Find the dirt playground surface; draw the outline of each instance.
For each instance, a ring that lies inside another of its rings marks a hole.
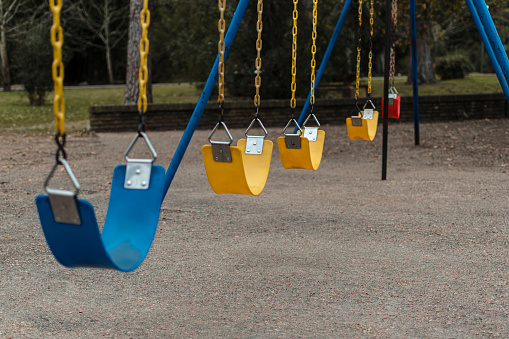
[[[133,273],[93,269],[68,269],[59,265],[50,253],[40,227],[34,201],[54,161],[54,147],[51,136],[0,135],[0,338],[155,337],[198,338],[436,338],[509,337],[509,120],[486,120],[421,125],[421,147],[413,146],[413,124],[390,125],[388,181],[381,181],[381,127],[374,143],[348,141],[345,126],[325,126],[326,142],[323,161],[318,171],[283,170],[275,146],[270,174],[265,190],[259,197],[215,195],[208,185],[201,156],[201,146],[207,142],[208,131],[197,131],[163,204],[157,234],[146,261]],[[105,218],[113,166],[124,162],[123,154],[134,133],[69,136],[67,148],[69,161],[82,186],[80,197],[91,201],[100,221]],[[167,167],[183,132],[148,133],[159,154],[158,163]],[[269,139],[275,141],[282,130],[270,129]],[[244,131],[234,130],[234,138],[240,138]]]

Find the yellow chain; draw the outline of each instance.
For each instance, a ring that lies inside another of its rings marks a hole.
[[[144,0],[143,8],[140,14],[140,19],[142,31],[142,37],[140,43],[140,59],[139,80],[139,84],[140,90],[138,104],[138,110],[142,110],[144,114],[147,110],[147,106],[148,102],[147,97],[148,67],[148,57],[149,47],[148,32],[148,28],[150,24],[150,12],[148,8],[148,0]]]
[[[291,103],[291,107],[293,110],[296,106],[296,100],[295,96],[296,90],[296,83],[297,61],[297,31],[298,10],[297,8],[298,4],[298,0],[293,0],[294,5],[293,16],[293,26],[292,33],[293,37],[292,50],[292,70],[291,68],[292,76],[292,81],[291,88],[292,94]]]
[[[218,47],[219,58],[218,71],[218,101],[221,105],[224,101],[224,75],[225,71],[224,60],[225,44],[224,40],[225,30],[225,25],[224,14],[226,6],[226,0],[218,0],[218,6],[220,13],[220,18],[218,22],[218,29],[220,36]]]
[[[359,26],[359,34],[357,50],[357,55],[356,76],[356,86],[355,99],[358,99],[359,95],[360,85],[360,78],[361,56],[361,47],[362,37],[360,33],[360,32],[362,25],[362,10],[363,0],[359,0],[358,16]]]
[[[256,93],[254,99],[254,105],[259,108],[260,105],[260,97],[259,92],[261,84],[261,75],[260,77],[262,61],[261,59],[262,41],[262,35],[263,23],[262,19],[263,9],[263,0],[258,0],[257,8],[258,12],[258,16],[257,27],[258,37],[256,42],[257,56],[255,63],[256,71],[255,83]]]
[[[55,118],[56,128],[61,137],[65,134],[65,104],[63,92],[64,68],[62,60],[63,30],[60,24],[60,15],[62,7],[62,0],[49,0],[50,8],[53,13],[53,24],[51,28],[51,41],[53,48],[54,59],[52,65],[52,76],[54,84],[54,94],[53,105]]]
[[[313,20],[312,43],[312,47],[311,51],[312,55],[311,66],[311,89],[310,102],[313,106],[315,102],[315,74],[316,62],[315,57],[316,53],[317,21],[317,10],[318,0],[313,0]]]
[[[370,96],[372,87],[372,56],[373,58],[372,49],[372,41],[374,30],[374,0],[371,0],[370,17],[370,48],[369,53],[368,74],[368,97]]]

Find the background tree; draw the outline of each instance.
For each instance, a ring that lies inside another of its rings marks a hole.
[[[82,29],[79,34],[73,37],[75,41],[79,41],[89,46],[99,48],[104,50],[109,83],[111,84],[115,81],[112,63],[112,50],[122,41],[127,34],[127,28],[129,4],[122,0],[79,0],[73,14],[74,21],[78,23]],[[82,35],[83,31],[88,32],[90,36]]]
[[[7,26],[14,16],[18,11],[21,1],[19,0],[14,0],[9,4],[4,1],[5,0],[0,0],[0,49],[1,69],[4,91],[10,91],[11,87],[11,81],[8,57],[7,52]]]
[[[25,26],[29,29],[23,32],[19,32],[18,42],[12,52],[16,62],[13,68],[16,74],[16,80],[23,85],[29,100],[30,105],[44,105],[47,94],[53,89],[52,71],[53,51],[49,38],[49,34],[52,23],[52,17],[49,11],[42,11],[30,19],[30,25]],[[69,57],[68,49],[64,43],[63,54],[63,62],[67,61]]]
[[[152,50],[155,67],[154,81],[204,81],[217,54],[217,26],[218,14],[217,3],[196,0],[182,1],[171,1],[155,0],[154,5]],[[264,5],[263,21],[262,80],[261,95],[265,98],[290,98],[291,67],[292,21],[293,2],[267,1]],[[256,0],[249,3],[226,63],[226,88],[230,95],[249,97],[254,94],[255,58],[256,54],[255,43],[257,35],[256,28]],[[312,4],[307,2],[299,2],[297,78],[298,82],[297,90],[299,96],[305,96],[309,90],[311,47],[311,14]],[[345,35],[338,41],[324,81],[343,81],[348,72],[353,72],[348,51],[355,48],[355,38],[350,27],[354,17],[350,15],[342,31]],[[317,58],[323,55],[340,14],[343,4],[333,0],[321,0],[319,3],[318,24]],[[227,5],[226,21],[228,26],[238,2],[232,2]]]
[[[126,82],[124,98],[124,104],[135,104],[138,102],[139,92],[139,78],[140,56],[139,48],[140,44],[142,31],[140,21],[140,13],[143,7],[143,0],[130,0],[129,17],[128,45],[127,48],[127,61]],[[151,51],[153,43],[150,43],[150,46],[148,56],[148,68],[149,72],[147,84],[147,99],[150,104],[152,101],[152,70]],[[149,9],[152,14],[153,11],[152,1],[149,1]],[[151,29],[149,26],[149,42],[151,39]],[[151,26],[152,24],[152,17],[151,19]]]
[[[0,65],[4,90],[5,91],[10,91],[11,87],[11,74],[8,49],[8,43],[13,40],[18,39],[31,28],[35,18],[39,16],[43,6],[42,4],[28,0],[29,1],[15,0],[0,0],[0,57],[1,65]]]
[[[458,46],[462,43],[471,39],[480,40],[478,33],[474,25],[469,11],[464,0],[431,0],[423,2],[417,2],[416,6],[417,16],[417,51],[419,83],[427,84],[436,82],[435,71],[434,66],[436,57],[444,56],[453,50],[458,51]],[[400,17],[405,19],[399,21],[399,31],[406,36],[404,49],[410,51],[409,26],[410,24],[408,19],[409,7],[409,0],[398,1],[398,10]],[[409,57],[407,68],[408,80],[410,83],[412,78],[411,67],[411,61]],[[496,1],[488,0],[487,5],[496,5]],[[498,3],[507,5],[507,0],[499,0]],[[491,14],[495,13],[492,7]]]
[[[217,29],[218,11],[217,2],[196,0],[180,1],[174,0],[170,1],[160,0],[155,0],[152,24],[152,58],[154,66],[153,80],[158,82],[179,81],[204,81],[217,54]],[[226,16],[227,24],[231,18],[232,11],[228,3]]]

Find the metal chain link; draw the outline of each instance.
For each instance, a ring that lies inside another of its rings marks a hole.
[[[312,55],[311,66],[311,84],[310,101],[311,105],[314,105],[315,101],[315,80],[316,76],[315,74],[316,62],[315,58],[316,52],[317,25],[317,12],[318,0],[313,0],[313,19],[312,42],[312,47],[311,51]]]
[[[225,32],[225,23],[224,16],[226,5],[226,0],[218,0],[218,6],[220,13],[220,18],[218,22],[219,39],[218,48],[219,57],[218,72],[218,101],[221,108],[224,101],[224,81],[225,83],[224,77],[225,69],[224,60],[225,44],[224,40]],[[222,118],[223,113],[222,108],[220,113]]]
[[[138,110],[144,114],[147,110],[148,101],[147,98],[148,67],[149,40],[148,39],[148,30],[150,23],[150,12],[148,8],[148,0],[144,0],[142,11],[140,13],[140,22],[142,30],[142,37],[140,41],[140,58],[139,81],[139,91]]]
[[[292,74],[292,78],[291,90],[292,92],[291,105],[292,111],[296,106],[296,100],[295,96],[296,90],[296,83],[297,61],[297,36],[298,28],[297,30],[298,10],[297,8],[298,4],[298,0],[293,0],[294,7],[293,14],[293,26],[292,33],[293,37],[292,50],[292,68],[291,70]]]
[[[373,46],[373,42],[372,42],[374,31],[374,0],[371,0],[370,3],[371,7],[370,8],[370,27],[369,48],[369,52],[368,73],[368,88],[367,90],[368,94],[368,98],[370,98],[372,90],[372,62],[373,52],[372,54]]]
[[[261,84],[261,69],[262,61],[261,57],[262,43],[262,35],[263,23],[262,19],[263,9],[263,0],[258,0],[257,8],[258,14],[257,27],[258,37],[256,43],[257,57],[255,63],[256,70],[255,85],[256,93],[254,99],[254,104],[257,109],[260,105],[260,96],[259,92]]]
[[[392,22],[393,26],[392,39],[392,44],[390,52],[390,75],[389,83],[391,88],[395,88],[395,64],[396,54],[395,50],[396,44],[395,33],[397,29],[397,0],[392,0]]]
[[[359,26],[358,29],[358,37],[357,56],[356,77],[356,86],[355,99],[358,100],[359,96],[360,85],[360,81],[361,59],[362,37],[362,10],[363,0],[359,0],[358,17]]]
[[[53,14],[53,22],[50,33],[51,33],[51,41],[53,48],[52,76],[54,84],[54,91],[53,108],[55,117],[56,129],[62,138],[65,134],[65,104],[63,90],[64,72],[64,68],[62,60],[62,49],[64,36],[63,34],[63,30],[60,23],[60,15],[62,7],[62,0],[49,0],[50,8]]]

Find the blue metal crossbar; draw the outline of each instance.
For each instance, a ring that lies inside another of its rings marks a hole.
[[[486,28],[481,19],[477,8],[471,0],[465,0],[470,11],[486,50],[493,66],[498,79],[508,102],[509,102],[509,97],[508,74],[504,75],[502,65],[507,65],[507,57],[502,45],[502,50],[498,49],[499,54],[504,54],[505,58],[501,55],[498,58],[494,51],[493,44],[497,45],[497,43],[492,42],[488,35]],[[489,21],[493,26],[490,30],[491,34],[496,34],[498,38],[498,33],[493,33],[494,25],[485,4],[481,4],[481,7],[488,13],[484,13],[485,21]],[[490,20],[486,20],[488,15]]]
[[[204,89],[196,106],[171,162],[165,177],[164,190],[164,194],[165,196],[172,182],[197,126],[216,83],[218,76],[219,55],[218,55],[212,68]],[[224,56],[226,57],[230,49],[249,2],[249,0],[240,0],[225,37],[225,51]]]
[[[509,82],[509,61],[502,42],[496,28],[487,6],[484,0],[474,0],[474,4],[477,10],[477,12],[488,37],[490,43],[496,57],[506,78],[506,82]]]

